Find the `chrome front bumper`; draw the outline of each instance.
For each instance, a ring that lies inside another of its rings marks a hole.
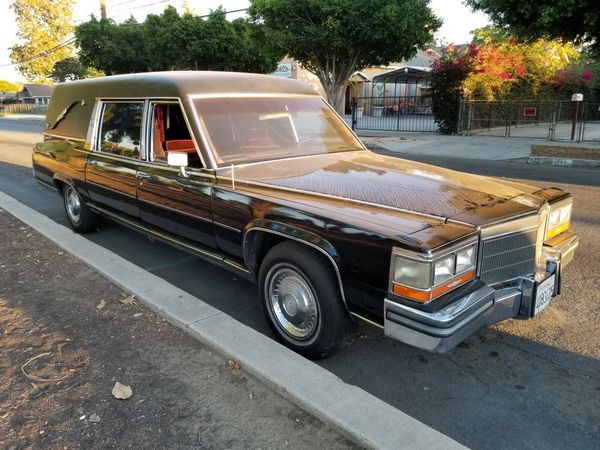
[[[512,318],[528,319],[533,315],[537,286],[551,276],[555,275],[554,295],[560,294],[560,275],[563,267],[572,260],[574,252],[578,245],[577,235],[567,232],[559,239],[544,246],[544,256],[547,262],[545,270],[541,270],[530,277],[521,277],[510,282],[491,287],[484,284],[474,291],[435,312],[426,312],[394,301],[386,298],[384,304],[384,323],[385,335],[418,348],[437,353],[444,353],[450,351],[465,339],[484,326]]]

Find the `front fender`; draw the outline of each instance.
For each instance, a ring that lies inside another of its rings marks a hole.
[[[290,239],[313,248],[325,256],[332,265],[338,282],[343,303],[347,311],[349,311],[347,305],[342,278],[340,271],[340,257],[335,248],[330,242],[318,235],[309,231],[278,222],[265,219],[257,219],[252,221],[244,228],[243,247],[244,262],[254,276],[258,273],[259,267],[259,256],[258,251],[261,247],[260,239],[265,235],[275,235],[286,239]]]
[[[339,268],[340,258],[335,248],[331,243],[315,233],[279,222],[266,219],[255,219],[246,225],[244,229],[243,246],[243,251],[244,259],[248,267],[252,267],[252,264],[247,264],[252,262],[253,255],[253,251],[256,247],[257,233],[252,232],[261,231],[274,234],[304,243],[318,250],[323,253]]]

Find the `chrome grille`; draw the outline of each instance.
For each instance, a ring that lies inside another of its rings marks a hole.
[[[487,284],[491,285],[516,278],[520,276],[529,275],[535,271],[536,245],[536,241],[538,229],[527,231],[514,233],[496,237],[491,237],[482,241],[482,254],[480,266],[480,279]]]

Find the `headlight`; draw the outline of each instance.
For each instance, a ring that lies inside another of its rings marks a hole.
[[[549,239],[561,233],[569,228],[572,208],[572,199],[567,203],[562,202],[558,204],[550,206],[550,212],[548,216],[546,231],[545,240]]]
[[[476,258],[475,250],[475,246],[471,246],[456,253],[456,273],[459,274],[465,271],[475,267],[475,256]]]
[[[434,265],[434,286],[450,278],[454,275],[454,264],[455,258],[454,254],[449,255],[449,256],[435,262]]]
[[[456,246],[452,249],[438,254],[427,255],[413,254],[394,247],[392,261],[390,290],[395,294],[416,301],[427,302],[469,281],[475,277],[476,258],[476,244],[472,239],[470,243]]]
[[[429,263],[412,260],[396,257],[396,260],[401,259],[403,261],[396,261],[394,269],[394,275],[393,279],[395,283],[413,287],[419,289],[426,289],[431,286],[431,268]]]

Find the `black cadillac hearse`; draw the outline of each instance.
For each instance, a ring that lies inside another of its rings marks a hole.
[[[244,275],[256,283],[267,321],[281,342],[308,357],[319,358],[336,352],[353,321],[363,320],[383,329],[388,337],[434,352],[446,352],[483,326],[509,318],[529,318],[539,314],[560,291],[561,268],[571,260],[579,240],[569,228],[572,204],[570,195],[556,188],[545,188],[467,174],[369,152],[331,107],[310,86],[296,81],[261,75],[214,72],[164,72],[115,76],[59,84],[53,92],[42,142],[34,146],[33,167],[35,179],[62,194],[68,219],[74,230],[84,233],[97,231],[107,217]]]

